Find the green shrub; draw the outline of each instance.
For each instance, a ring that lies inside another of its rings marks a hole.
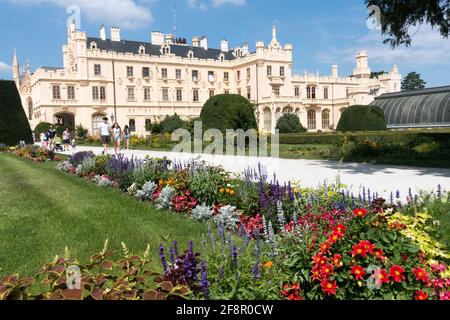
[[[43,132],[47,132],[53,124],[46,122],[41,122],[37,124],[34,130],[34,132],[36,139],[40,140],[40,134]]]
[[[217,129],[224,132],[228,129],[234,129],[232,130],[241,129],[245,130],[252,129],[257,129],[257,124],[254,112],[254,106],[246,99],[239,95],[225,94],[223,95],[218,95],[211,98],[206,102],[201,112],[201,119],[203,122],[203,127],[206,129]]]
[[[87,137],[88,133],[88,129],[84,128],[81,124],[77,126],[76,127],[75,129],[76,137],[80,139],[85,139]]]
[[[166,116],[166,118],[161,122],[162,132],[163,133],[172,133],[176,130],[183,127],[183,122],[181,118],[176,114],[172,116]]]
[[[306,132],[306,130],[302,125],[297,115],[289,113],[288,114],[284,114],[277,122],[276,130],[277,129],[278,129],[280,133],[299,133]]]
[[[3,143],[7,145],[17,145],[20,141],[24,141],[28,144],[34,143],[33,142],[32,132],[21,102],[21,100],[16,85],[13,81],[0,80],[0,143]]]
[[[337,131],[344,132],[367,131],[382,131],[387,130],[387,127],[383,111],[379,108],[374,106],[370,106],[354,105],[345,110],[342,114],[339,122],[337,127]]]

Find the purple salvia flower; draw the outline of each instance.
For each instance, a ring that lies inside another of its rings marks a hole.
[[[159,252],[161,264],[164,272],[167,272],[168,269],[167,262],[164,252],[164,248],[162,244],[160,244]]]
[[[200,289],[205,298],[209,298],[209,292],[210,282],[208,281],[207,270],[207,266],[205,260],[203,260],[201,264],[201,274]]]
[[[173,267],[174,265],[175,267],[175,256],[173,247],[171,245],[170,250],[170,259]]]
[[[176,239],[174,242],[173,240],[173,244],[174,254],[176,256],[178,256],[178,247]]]

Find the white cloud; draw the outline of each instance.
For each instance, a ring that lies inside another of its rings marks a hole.
[[[0,72],[11,72],[11,66],[1,61],[0,62]]]
[[[126,29],[136,29],[145,26],[153,21],[153,17],[151,11],[146,5],[152,4],[157,0],[142,0],[138,1],[134,0],[8,0],[11,2],[18,5],[28,5],[51,4],[64,8],[73,5],[79,6],[81,10],[81,22],[85,19],[91,22],[110,24],[119,26]]]
[[[228,4],[237,5],[244,5],[246,4],[246,0],[212,0],[212,4],[217,7],[220,6]]]
[[[397,64],[417,66],[449,65],[450,40],[442,38],[437,30],[433,30],[430,26],[422,26],[422,28],[417,30],[412,30],[413,38],[411,47],[398,47],[392,50],[389,45],[383,43],[384,37],[377,31],[372,31],[361,37],[352,40],[341,45],[334,45],[329,47],[325,52],[321,52],[315,55],[315,60],[326,63],[335,63],[340,61],[347,62],[354,62],[355,53],[360,50],[367,50],[369,53],[369,58],[371,62],[382,64]]]

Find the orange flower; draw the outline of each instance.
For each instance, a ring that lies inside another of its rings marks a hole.
[[[361,218],[367,215],[368,211],[368,210],[362,208],[358,208],[354,210],[353,211],[354,215],[356,215],[356,216]]]
[[[269,269],[272,268],[273,264],[273,263],[274,262],[270,261],[266,263],[265,262],[264,267]]]
[[[233,196],[235,195],[235,191],[231,189],[229,193],[232,197]]]
[[[224,193],[224,188],[222,188],[218,191],[221,193]]]

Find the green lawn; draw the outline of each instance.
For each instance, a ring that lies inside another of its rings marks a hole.
[[[73,255],[83,262],[87,262],[90,255],[101,250],[105,239],[109,239],[111,249],[120,251],[120,243],[125,242],[133,253],[142,253],[150,243],[154,257],[154,267],[159,268],[158,249],[160,242],[178,240],[181,248],[186,248],[189,240],[194,240],[199,248],[201,235],[205,232],[206,226],[170,212],[157,210],[150,204],[140,202],[127,195],[111,189],[102,189],[93,184],[59,171],[55,169],[56,163],[35,164],[28,160],[18,158],[14,156],[0,153],[0,276],[16,272],[29,275],[37,273],[43,264],[53,259],[56,254],[63,255],[65,246],[68,246]]]

